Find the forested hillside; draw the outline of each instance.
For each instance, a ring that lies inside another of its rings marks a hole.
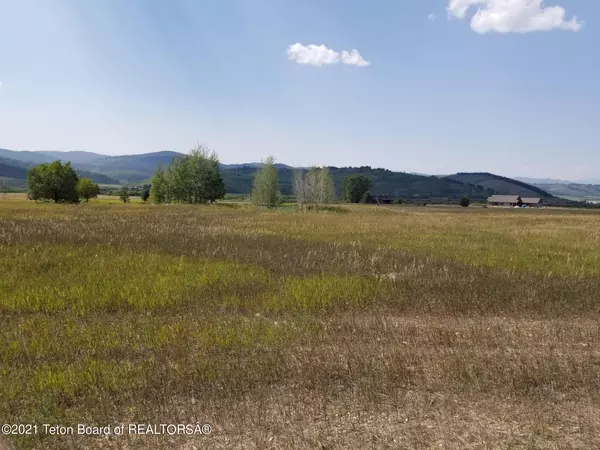
[[[387,194],[396,198],[433,201],[432,200],[446,201],[450,199],[457,199],[466,194],[476,200],[484,200],[492,193],[479,186],[466,184],[446,178],[416,175],[400,172],[395,172],[385,169],[374,169],[370,167],[348,168],[329,167],[339,196],[343,181],[346,176],[357,174],[361,174],[373,179],[372,194]],[[249,194],[252,188],[252,180],[257,168],[251,167],[238,168],[221,170],[228,193]],[[289,195],[293,193],[293,169],[278,169],[278,175],[282,194]]]
[[[448,178],[462,182],[481,186],[486,189],[502,194],[511,195],[517,195],[527,197],[533,197],[552,198],[553,195],[538,187],[517,180],[489,173],[458,173],[453,175],[449,175]]]

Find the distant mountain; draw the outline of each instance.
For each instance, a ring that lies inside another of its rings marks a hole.
[[[252,163],[232,164],[222,164],[220,165],[222,169],[237,169],[245,167],[250,168],[258,168],[263,166],[265,164],[258,162],[250,162]],[[275,163],[274,166],[278,169],[293,169],[294,167],[284,164],[279,163]]]
[[[530,184],[534,185],[549,184],[569,184],[573,182],[571,181],[558,179],[544,178],[539,178],[519,177],[512,177],[516,180],[524,182]]]
[[[516,195],[527,197],[539,197],[549,199],[554,197],[552,194],[536,186],[517,180],[489,173],[458,173],[453,175],[449,175],[448,178],[470,185],[477,185],[481,186],[485,189],[497,194]]]
[[[19,179],[25,179],[27,175],[28,169],[22,166],[23,162],[13,160],[9,158],[0,158],[0,177],[12,178]]]
[[[596,184],[588,184],[572,183],[566,184],[558,183],[556,184],[540,184],[539,187],[551,193],[555,196],[571,200],[596,202],[600,201],[600,185]]]
[[[106,155],[96,153],[81,151],[68,151],[64,152],[58,151],[39,151],[38,153],[49,157],[53,160],[70,161],[73,166],[80,164],[90,164],[101,159],[106,157]]]
[[[104,174],[123,183],[133,183],[148,179],[154,174],[159,164],[164,166],[172,162],[173,158],[177,156],[181,156],[184,154],[170,151],[131,155],[115,156],[105,156],[86,164],[74,164],[75,167]]]
[[[0,156],[0,177],[10,178],[16,180],[22,180],[22,185],[25,186],[25,182],[29,169],[41,163],[27,162],[11,158],[5,158]],[[80,177],[90,178],[95,183],[104,184],[119,185],[118,181],[103,174],[79,169],[76,165],[72,165]],[[55,158],[51,158],[51,161],[46,161],[48,162],[55,161]]]
[[[57,159],[47,155],[45,155],[39,152],[29,151],[16,151],[4,149],[0,149],[0,158],[6,158],[18,161],[21,163],[35,164],[39,164],[51,162]]]
[[[133,183],[144,180],[151,177],[159,164],[165,165],[170,163],[174,157],[182,154],[177,152],[167,151],[134,155],[112,156],[88,152],[74,151],[70,152],[48,151],[14,151],[0,148],[0,158],[9,158],[21,164],[25,163],[28,167],[39,164],[52,162],[56,160],[69,161],[76,170],[94,174],[95,179],[100,179],[97,175],[105,175],[105,181],[97,181],[95,182],[106,184]],[[112,182],[107,182],[109,177]]]
[[[8,158],[30,164],[39,164],[52,162],[58,160],[65,162],[69,161],[74,166],[78,164],[89,164],[106,157],[106,155],[96,153],[81,151],[17,151],[4,149],[0,149],[0,157],[4,158]]]

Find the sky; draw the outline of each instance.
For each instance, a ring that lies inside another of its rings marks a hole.
[[[131,154],[169,150],[186,152],[198,141],[214,149],[224,163],[258,161],[271,154],[280,162],[295,165],[371,166],[410,172],[444,174],[459,171],[485,171],[510,176],[548,177],[573,180],[600,179],[600,60],[598,56],[600,4],[597,0],[216,0],[190,0],[0,0],[0,148],[23,150],[81,150],[109,154]]]

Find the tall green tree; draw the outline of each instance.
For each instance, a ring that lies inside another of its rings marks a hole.
[[[79,203],[79,194],[77,189],[79,178],[77,174],[68,162],[64,164],[59,160],[49,164],[42,164],[30,169],[27,175],[28,194],[28,198],[34,200],[52,200],[55,202]]]
[[[176,158],[168,165],[164,171],[159,167],[152,180],[151,197],[153,202],[158,203],[168,202],[187,203],[200,203],[213,202],[225,196],[225,186],[219,169],[220,165],[217,154],[199,143],[188,155],[183,155]]]
[[[294,191],[298,204],[303,208],[318,208],[324,205],[332,203],[335,197],[335,189],[332,178],[327,167],[319,168],[314,166],[308,171],[298,170],[294,172],[293,183]]]
[[[274,164],[275,160],[273,156],[269,156],[263,163],[262,167],[257,171],[253,181],[252,198],[252,202],[256,205],[269,207],[269,208],[277,206],[280,201],[280,189],[277,177],[277,170]]]
[[[363,198],[370,190],[372,186],[372,180],[366,176],[358,174],[356,174],[345,177],[343,183],[343,192],[345,200],[351,203],[359,203]]]
[[[92,180],[88,178],[80,178],[77,186],[77,190],[79,194],[80,198],[84,199],[87,204],[90,198],[96,198],[99,194],[100,190],[98,185],[92,182]]]
[[[206,174],[205,183],[206,192],[205,192],[207,200],[213,203],[218,199],[224,198],[226,192],[225,185],[217,164],[216,168],[212,169]]]
[[[164,172],[161,165],[159,164],[155,173],[151,180],[150,196],[150,200],[154,203],[165,203],[167,199],[167,183]]]

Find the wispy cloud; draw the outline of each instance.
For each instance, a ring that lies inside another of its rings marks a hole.
[[[365,60],[360,54],[358,50],[354,49],[350,51],[345,50],[338,52],[328,48],[324,45],[316,45],[312,44],[305,46],[300,43],[296,43],[289,46],[287,50],[287,54],[289,59],[301,65],[311,65],[317,67],[321,67],[325,65],[331,65],[341,63],[361,67],[369,66],[371,63]]]
[[[437,17],[434,13],[432,13],[428,15],[428,20],[433,21],[434,21],[438,18]]]
[[[510,33],[524,33],[538,31],[547,31],[556,29],[579,32],[583,24],[574,17],[567,21],[565,8],[558,6],[546,6],[543,0],[450,0],[447,11],[450,18],[465,19],[468,11],[473,7],[477,7],[477,11],[473,16],[470,23],[473,30],[481,34],[489,32]]]

